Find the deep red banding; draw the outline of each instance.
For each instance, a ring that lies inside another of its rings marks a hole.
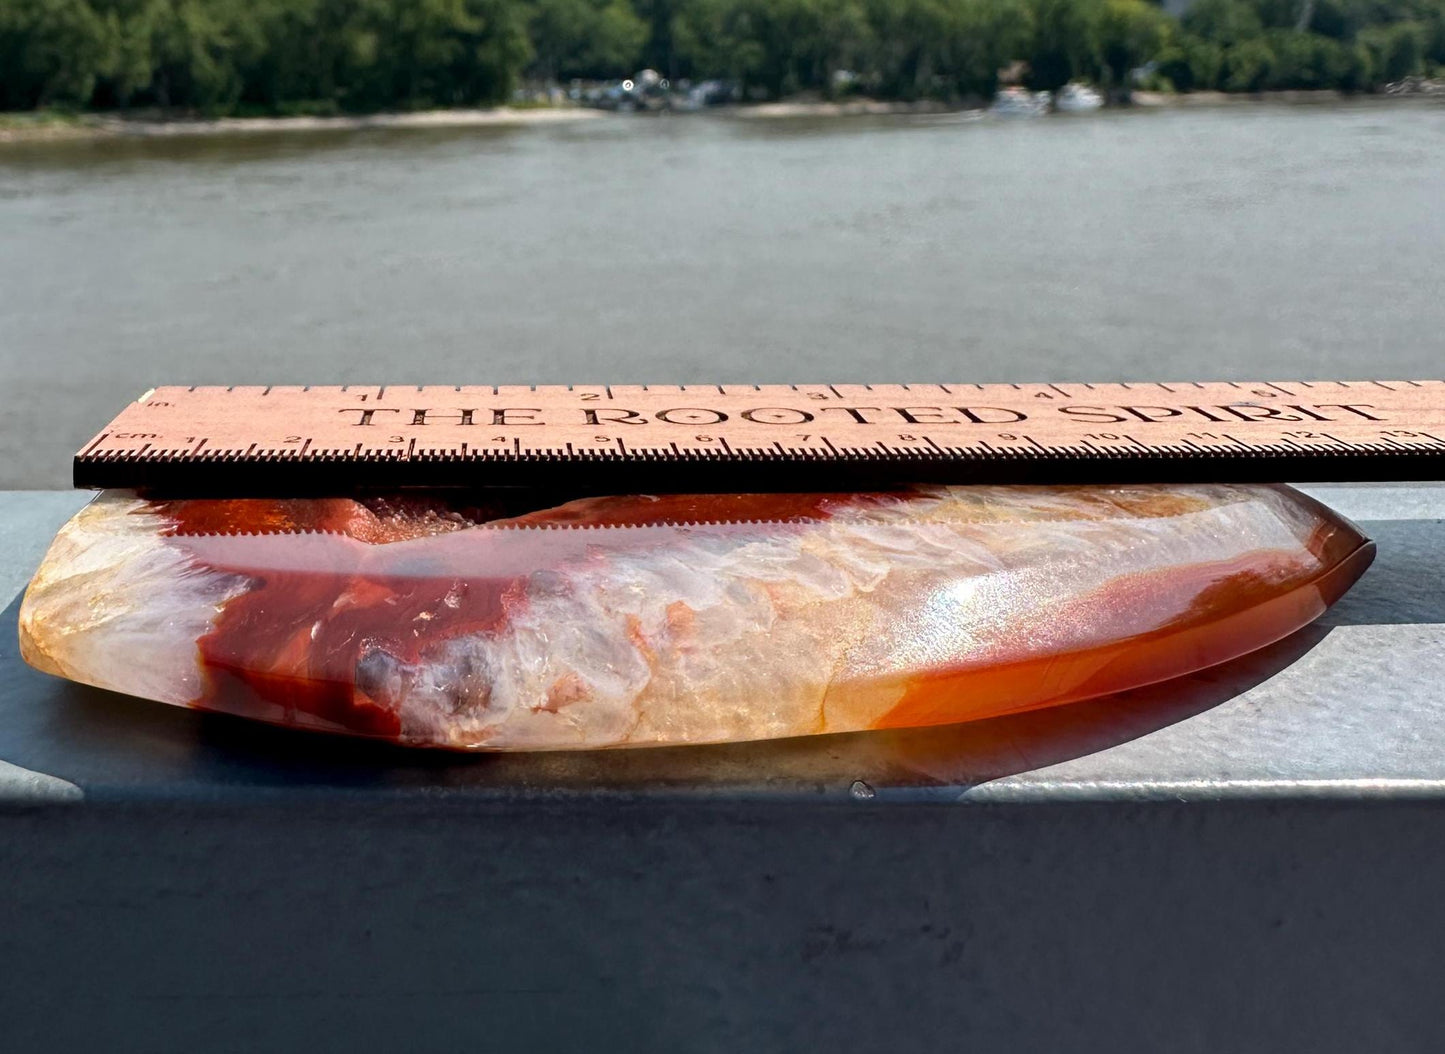
[[[624,495],[585,499],[495,522],[511,526],[574,525],[593,527],[624,526],[634,527],[704,523],[741,523],[761,521],[816,521],[828,519],[832,510],[844,505],[858,506],[872,500],[887,500],[887,495],[763,493],[753,494],[703,494]]]
[[[205,567],[246,577],[248,587],[225,604],[210,633],[198,640],[204,684],[196,706],[255,716],[258,702],[279,708],[285,722],[341,729],[364,735],[397,738],[402,730],[397,714],[367,692],[398,663],[413,664],[453,637],[495,631],[524,597],[523,585],[530,574],[592,549],[654,544],[662,525],[745,523],[760,520],[814,522],[828,517],[829,509],[859,496],[816,494],[612,496],[579,501],[514,517],[493,519],[475,510],[463,517],[444,504],[425,501],[362,503],[348,499],[175,501],[157,507],[172,523],[171,536]],[[485,522],[498,528],[627,526],[645,529],[603,539],[592,532],[458,531]]]
[[[381,515],[352,500],[194,502],[169,503],[162,511],[174,522],[177,542],[191,548],[204,566],[245,576],[249,586],[226,603],[211,632],[198,641],[204,683],[199,707],[255,715],[258,701],[280,707],[289,723],[332,727],[366,735],[397,738],[402,730],[397,714],[368,696],[366,678],[372,654],[414,663],[433,641],[494,628],[503,617],[508,583],[483,580],[446,566],[368,570],[370,552],[376,546],[455,530],[460,524],[411,513]],[[290,548],[290,560],[262,558],[277,551],[278,544]],[[247,531],[291,536],[257,538]]]

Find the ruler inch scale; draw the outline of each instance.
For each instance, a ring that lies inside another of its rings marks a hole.
[[[1122,383],[922,384],[163,387],[151,390],[127,407],[74,458],[77,487],[132,488],[177,495],[322,495],[415,488],[519,487],[604,492],[795,490],[853,490],[915,482],[992,483],[1238,482],[1445,479],[1445,380]]]

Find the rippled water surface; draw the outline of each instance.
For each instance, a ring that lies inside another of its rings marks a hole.
[[[1000,122],[958,116],[765,120],[619,117],[531,128],[256,134],[224,137],[0,145],[0,487],[67,485],[70,453],[129,398],[156,383],[916,380],[1102,380],[1441,376],[1445,353],[1445,107],[1376,102],[1333,107],[1244,106]]]

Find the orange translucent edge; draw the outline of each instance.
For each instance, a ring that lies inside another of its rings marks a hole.
[[[1229,591],[1225,588],[1211,609],[1145,634],[1118,640],[1096,648],[1043,656],[1011,664],[931,673],[908,680],[901,700],[871,727],[881,729],[949,724],[1060,705],[1154,684],[1223,663],[1273,644],[1311,623],[1346,592],[1373,562],[1376,546],[1327,510],[1325,523],[1309,546],[1322,563],[1318,572],[1268,596],[1242,605],[1229,603]],[[1188,569],[1173,569],[1160,575],[1176,574]]]

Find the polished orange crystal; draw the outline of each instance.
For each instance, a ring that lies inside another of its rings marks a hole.
[[[872,494],[675,495],[587,498],[525,513],[440,499],[149,500],[107,492],[63,528],[27,593],[20,620],[23,654],[36,667],[77,680],[164,701],[298,726],[456,749],[554,749],[713,742],[956,722],[1078,700],[1182,675],[1274,642],[1319,616],[1367,567],[1373,548],[1349,523],[1284,486],[1159,486],[1081,488],[938,487]]]

